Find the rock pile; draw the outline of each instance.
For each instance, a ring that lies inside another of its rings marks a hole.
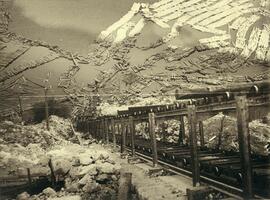
[[[204,121],[203,120],[204,132],[204,139],[206,147],[213,149],[217,149],[227,151],[232,151],[239,152],[238,137],[237,126],[237,122],[236,118],[232,117],[220,113],[216,115]],[[268,156],[270,153],[270,115],[267,116],[260,120],[255,120],[249,123],[250,141],[252,154],[255,154],[264,156]],[[167,120],[162,122],[158,122],[155,129],[157,141],[163,141],[173,143],[177,143],[179,136],[180,122],[177,120]],[[149,128],[147,123],[144,122],[136,124],[135,129],[136,136],[146,139],[150,139]],[[189,143],[189,136],[188,123],[186,119],[184,120],[185,126],[185,139],[184,144]],[[197,134],[197,140],[199,145],[200,141],[199,134]],[[196,130],[199,130],[198,125]]]
[[[47,153],[47,157],[51,158],[54,168],[55,178],[64,180],[64,187],[59,192],[55,192],[52,188],[45,188],[42,193],[29,197],[28,200],[59,198],[65,196],[76,195],[83,199],[116,199],[116,196],[118,188],[118,182],[120,175],[120,165],[111,160],[108,152],[97,145],[92,144],[90,147],[83,147],[77,144],[69,144],[69,145],[58,147],[53,149]]]
[[[180,127],[180,122],[177,120],[166,120],[157,124],[155,129],[156,137],[157,141],[163,141],[172,143],[176,143],[178,142]],[[146,123],[137,123],[135,127],[136,135],[142,138],[146,139],[150,139],[149,131],[148,126]],[[185,123],[186,133],[188,133],[188,125],[186,120],[183,122]],[[188,141],[188,137],[187,136],[184,142],[185,143],[189,142]]]
[[[4,121],[0,123],[0,139],[2,144],[19,144],[25,147],[29,144],[41,144],[42,147],[47,147],[60,142],[68,140],[73,134],[71,127],[71,123],[70,120],[65,119],[55,116],[50,116],[49,119],[50,127],[50,131],[46,131],[46,123],[44,120],[42,123],[34,125],[24,126],[16,124],[10,121]]]
[[[220,113],[219,114],[212,117],[208,119],[203,122],[204,130],[204,139],[207,147],[214,149],[220,149],[230,151],[230,150],[237,151],[238,151],[237,132],[237,126],[236,119],[232,117],[223,115],[224,114]]]
[[[232,117],[224,115],[221,113],[217,115],[208,119],[203,122],[204,126],[204,134],[205,138],[206,146],[210,148],[219,149],[229,151],[239,151],[238,139],[237,124],[236,119]],[[270,124],[267,119],[266,122],[267,117],[262,120],[255,120],[249,123],[250,140],[251,148],[252,153],[257,155],[268,156],[270,153]]]
[[[0,125],[0,167],[1,175],[9,177],[10,176],[27,176],[27,168],[30,168],[32,175],[42,175],[47,176],[50,172],[48,165],[49,156],[48,152],[49,152],[56,148],[61,148],[67,145],[71,145],[74,144],[70,141],[75,141],[74,137],[78,140],[77,135],[81,133],[73,133],[70,120],[65,119],[55,116],[50,116],[49,120],[50,126],[50,131],[46,131],[46,123],[44,122],[34,125],[22,126],[9,121],[3,121]],[[91,141],[85,141],[82,143],[87,145],[91,143]],[[64,162],[61,161],[60,165],[68,165]],[[55,163],[56,166],[59,164]]]

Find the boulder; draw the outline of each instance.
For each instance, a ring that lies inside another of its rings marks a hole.
[[[103,184],[110,180],[110,178],[108,174],[99,174],[96,178],[96,182]]]
[[[100,199],[109,199],[114,200],[112,199],[117,199],[117,196],[116,191],[108,187],[106,187],[102,189],[100,195]]]
[[[85,185],[88,183],[86,182],[91,182],[93,177],[89,174],[87,174],[81,179],[80,180],[78,183],[81,185]]]
[[[97,169],[99,172],[100,173],[111,174],[115,173],[120,170],[121,167],[118,165],[114,165],[110,163],[104,162],[106,163],[99,163],[97,167]]]
[[[49,187],[48,187],[42,191],[43,194],[47,196],[54,197],[57,195],[57,194],[54,189],[53,189]]]
[[[18,197],[15,199],[20,200],[28,200],[30,196],[27,192],[24,192],[22,193],[16,196]]]
[[[82,166],[79,168],[78,175],[80,177],[84,176],[86,174],[92,175],[96,175],[97,173],[97,168],[95,164],[93,164],[86,166]]]
[[[69,174],[72,179],[74,179],[78,177],[79,177],[80,166],[75,166],[77,167],[72,167],[69,172]]]
[[[89,165],[93,163],[93,159],[90,158],[90,156],[84,154],[79,157],[80,163],[80,164],[86,166],[84,165]]]
[[[77,182],[72,182],[72,183],[65,185],[67,193],[68,192],[75,193],[79,191],[80,191],[80,184]]]
[[[63,175],[63,176],[67,174],[71,168],[72,167],[72,163],[64,158],[57,158],[53,160],[53,165],[55,174],[58,175]]]
[[[81,200],[82,198],[78,195],[67,195],[67,196],[52,198],[48,198],[48,200]]]
[[[64,182],[65,188],[67,188],[71,185],[72,181],[71,178],[67,178],[64,180],[65,184]]]
[[[80,164],[80,159],[78,158],[73,158],[72,161],[72,166],[80,166],[81,162]]]
[[[99,185],[96,181],[92,180],[94,181],[88,182],[87,183],[83,188],[83,191],[87,193],[90,193],[95,192],[101,189]]]

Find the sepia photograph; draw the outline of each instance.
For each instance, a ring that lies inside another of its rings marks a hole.
[[[270,199],[270,0],[0,0],[0,200],[241,200]]]

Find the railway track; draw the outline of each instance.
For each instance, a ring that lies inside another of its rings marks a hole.
[[[212,91],[201,91],[176,97],[182,100],[174,104],[166,105],[159,105],[140,107],[131,107],[124,111],[119,111],[117,116],[105,116],[95,119],[91,119],[84,116],[77,118],[77,128],[79,131],[88,132],[95,138],[100,139],[107,143],[111,142],[115,145],[120,145],[122,153],[126,150],[130,151],[132,155],[137,155],[143,159],[153,161],[153,165],[160,164],[165,166],[176,173],[186,175],[192,177],[194,186],[202,182],[218,190],[236,197],[244,197],[245,199],[260,198],[270,198],[270,156],[262,156],[250,154],[250,146],[248,126],[248,121],[261,118],[269,112],[270,103],[269,86],[269,82],[259,82],[256,84],[249,84]],[[237,120],[239,144],[239,152],[227,151],[207,148],[204,144],[204,134],[202,121],[220,112],[229,115],[236,116]],[[178,143],[172,143],[156,141],[155,128],[159,121],[172,119],[178,119],[180,124],[179,138]],[[135,129],[135,124],[145,122],[148,124],[148,132],[151,137],[147,140],[136,136]],[[187,118],[188,122],[188,133],[185,132],[184,122],[183,118]],[[184,146],[183,141],[188,136],[190,142]],[[199,123],[199,130],[196,129]]]
[[[237,198],[241,198],[243,191],[241,188],[242,181],[241,170],[239,167],[240,161],[240,156],[235,153],[226,153],[206,149],[202,150],[199,150],[200,154],[199,158],[200,170],[200,178],[203,183],[207,184],[214,189]],[[173,173],[180,174],[192,177],[191,163],[190,161],[191,157],[190,156],[188,147],[179,147],[179,145],[171,144],[172,145],[167,145],[162,148],[158,148],[158,163],[168,169],[172,170]],[[264,198],[269,197],[268,187],[262,188],[260,187],[269,185],[270,176],[270,172],[264,175],[262,180],[262,175],[258,176],[254,171],[255,184],[260,179],[261,184],[253,188],[256,192],[255,198]],[[134,144],[141,144],[139,145],[135,145],[135,154],[141,158],[148,161],[152,161],[152,148],[141,140],[137,140]],[[270,162],[265,158],[258,159],[253,159],[253,168],[258,169],[264,169],[266,167],[270,168]],[[127,143],[127,150],[131,153],[131,143]],[[121,145],[120,137],[118,141],[117,139],[117,144]]]

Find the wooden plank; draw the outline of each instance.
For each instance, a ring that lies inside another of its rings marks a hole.
[[[132,116],[129,116],[129,126],[130,130],[131,144],[131,153],[133,157],[135,154],[135,139],[134,141],[135,128],[133,118]]]
[[[100,140],[100,132],[101,134],[100,128],[101,130],[100,120],[97,120],[97,140]]]
[[[86,121],[87,129],[87,133],[90,134],[90,121],[88,120]]]
[[[105,141],[105,120],[103,119],[101,119],[101,139],[104,143]]]
[[[149,113],[149,130],[151,138],[152,144],[153,163],[153,167],[156,167],[157,163],[158,163],[157,150],[156,138],[155,131],[155,114],[153,113]]]
[[[56,177],[54,171],[54,166],[53,166],[51,158],[50,158],[48,163],[51,173],[51,181],[52,187],[53,189],[56,185]]]
[[[96,118],[94,121],[94,134],[93,134],[95,139],[97,139],[98,133],[98,122]]]
[[[105,136],[104,140],[106,143],[107,145],[109,142],[109,127],[108,120],[106,117],[104,120],[104,136]]]
[[[204,133],[203,122],[201,121],[199,121],[199,129],[200,139],[200,143],[201,147],[204,147],[205,143],[204,142]]]
[[[113,118],[111,121],[112,136],[113,143],[113,147],[116,148],[116,141],[115,128],[115,121]]]
[[[46,88],[44,89],[45,95],[45,109],[46,123],[46,127],[48,131],[50,130],[49,125],[49,111],[48,102],[47,95],[48,89]]]
[[[31,168],[27,168],[27,172],[28,182],[30,186],[32,182],[31,174],[30,169]]]
[[[189,105],[188,108],[188,114],[189,132],[190,142],[191,160],[192,172],[193,186],[195,187],[200,185],[200,179],[199,181],[200,173],[199,164],[197,147],[197,143],[196,126],[196,109],[195,105]]]
[[[165,142],[166,142],[167,130],[167,123],[166,125],[164,121],[162,124],[162,141]]]
[[[241,159],[242,172],[243,180],[243,195],[245,199],[251,199],[253,198],[252,179],[253,181],[252,172],[252,165],[250,155],[251,150],[250,143],[250,137],[248,125],[249,114],[248,111],[247,99],[246,96],[237,96],[236,98],[237,118],[238,138],[240,155]]]
[[[125,119],[121,119],[121,145],[120,152],[123,153],[125,152],[126,142],[126,128],[124,120]]]
[[[179,136],[179,140],[178,141],[180,145],[183,144],[185,137],[185,127],[184,120],[184,116],[180,116],[180,123]]]

